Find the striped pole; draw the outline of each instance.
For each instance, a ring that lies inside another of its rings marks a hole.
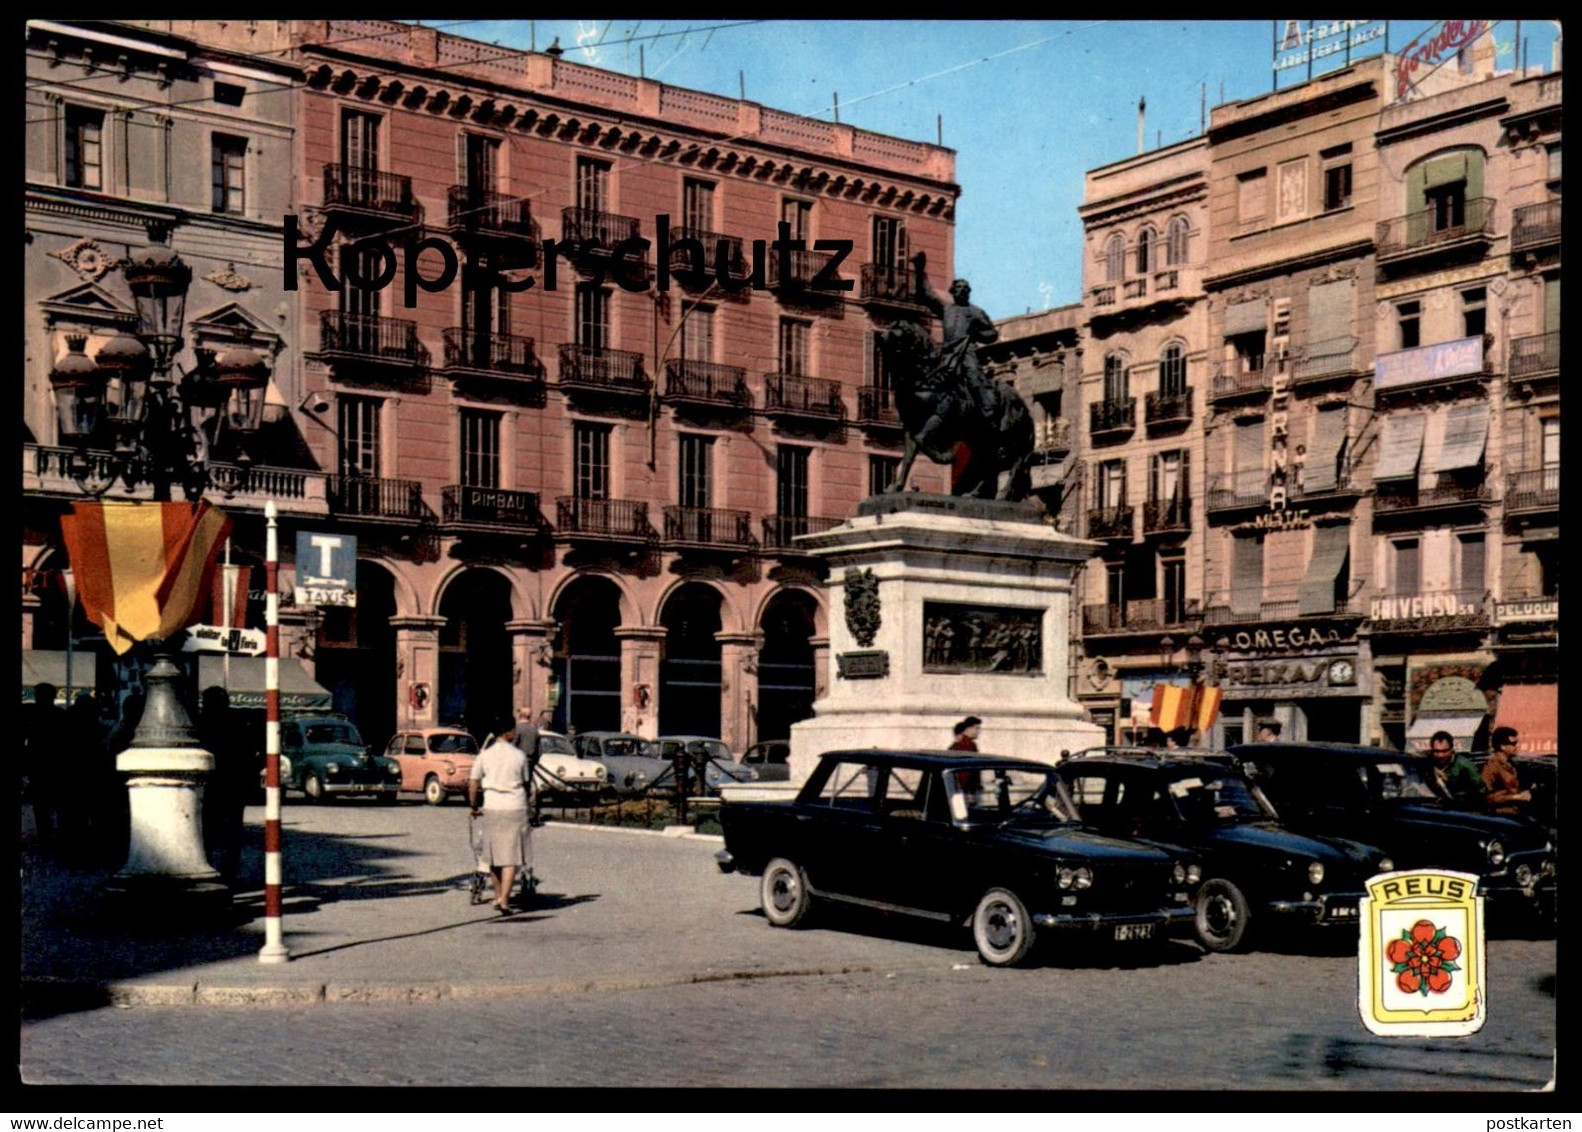
[[[276,510],[274,501],[266,501],[266,649],[265,672],[266,739],[266,807],[264,832],[265,898],[265,942],[258,956],[260,963],[282,963],[291,959],[282,939],[282,871],[281,798],[279,754],[279,705],[278,548]]]

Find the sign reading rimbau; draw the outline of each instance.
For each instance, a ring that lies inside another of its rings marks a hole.
[[[298,535],[296,559],[296,601],[298,605],[329,605],[356,606],[356,537],[352,536],[301,531]]]

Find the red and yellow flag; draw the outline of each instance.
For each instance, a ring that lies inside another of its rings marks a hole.
[[[86,615],[103,629],[107,640],[119,655],[137,641],[167,638],[195,620],[201,597],[208,597],[219,552],[232,527],[229,517],[207,503],[148,503],[118,501],[74,504],[73,514],[62,517],[62,532]]]
[[[1215,686],[1184,686],[1155,684],[1150,713],[1150,725],[1167,733],[1183,728],[1206,733],[1216,720],[1223,697],[1222,689]]]

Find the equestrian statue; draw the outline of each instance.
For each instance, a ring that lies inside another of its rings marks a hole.
[[[906,438],[903,462],[888,492],[902,491],[919,451],[938,464],[956,464],[952,495],[1013,501],[1025,499],[1030,491],[1029,465],[1033,449],[1033,425],[1026,406],[1013,388],[982,373],[976,351],[977,345],[995,342],[1000,335],[984,311],[969,302],[970,286],[965,279],[956,279],[949,288],[953,302],[947,305],[928,287],[925,254],[920,252],[912,257],[918,299],[943,322],[943,346],[936,346],[926,329],[913,322],[897,322],[880,338],[880,348]]]

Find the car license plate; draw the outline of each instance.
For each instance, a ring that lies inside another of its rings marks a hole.
[[[1359,913],[1358,907],[1354,905],[1332,905],[1327,908],[1327,918],[1331,920],[1346,920],[1357,921]]]
[[[346,787],[347,790],[355,792],[365,792],[374,790],[376,787],[364,784],[351,784]]]
[[[1114,937],[1115,941],[1144,940],[1153,938],[1154,930],[1154,925],[1150,923],[1128,924],[1117,925],[1114,930]]]

